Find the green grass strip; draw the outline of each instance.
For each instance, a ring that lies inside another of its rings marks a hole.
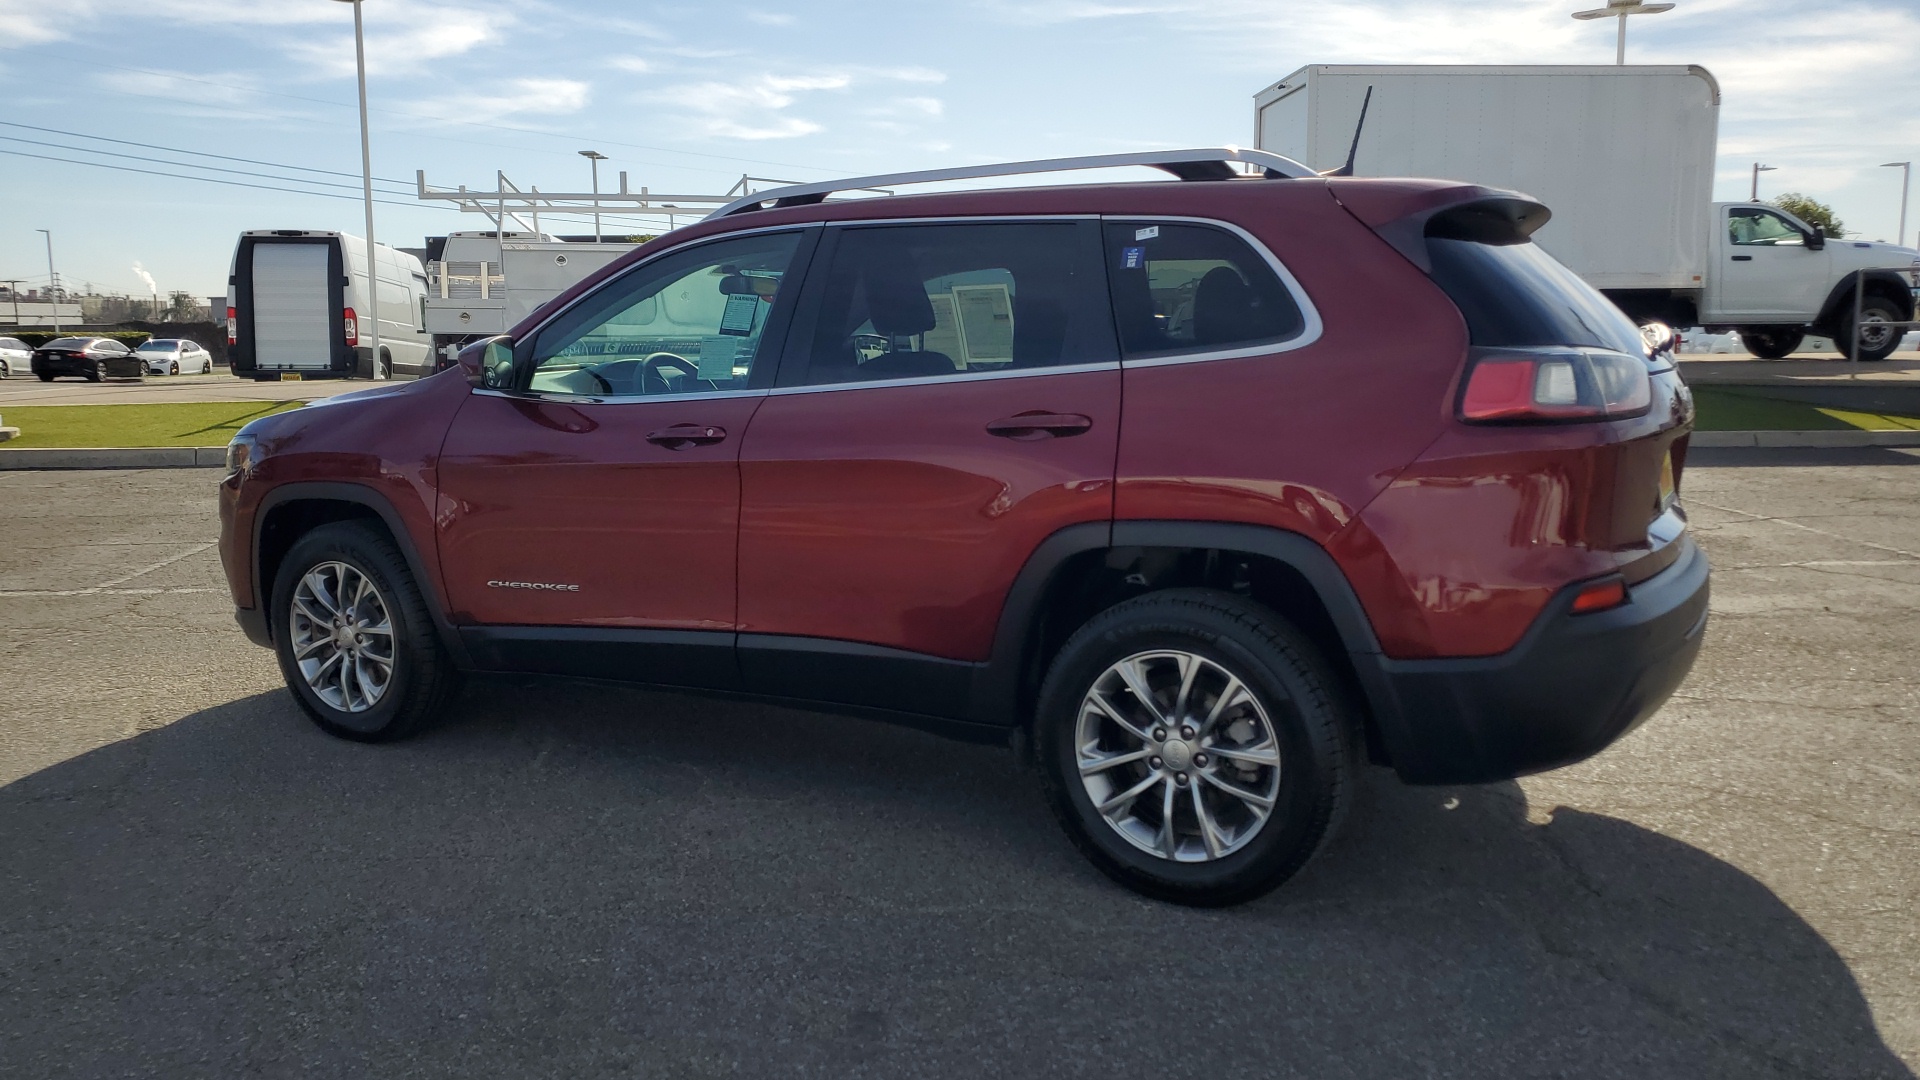
[[[1700,385],[1693,390],[1697,409],[1696,430],[1708,431],[1775,430],[1779,431],[1920,430],[1920,418],[1895,414],[1862,412],[1819,406],[1807,402],[1771,397],[1744,389]]]
[[[175,447],[224,446],[241,427],[254,419],[305,404],[285,401],[239,401],[229,402],[0,407],[0,423],[21,429],[20,437],[0,443],[0,455],[14,448]]]

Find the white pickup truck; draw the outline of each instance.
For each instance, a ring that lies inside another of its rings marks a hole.
[[[1811,332],[1849,347],[1859,307],[1859,359],[1881,360],[1900,345],[1896,324],[1914,319],[1914,288],[1920,285],[1920,251],[1892,244],[1833,238],[1789,214],[1757,202],[1712,202],[1720,90],[1710,73],[1698,66],[1356,66],[1310,65],[1263,89],[1255,98],[1256,145],[1326,171],[1350,163],[1356,176],[1431,176],[1523,191],[1548,205],[1554,216],[1532,238],[1638,320],[1739,331],[1742,342],[1758,357],[1785,357]]]

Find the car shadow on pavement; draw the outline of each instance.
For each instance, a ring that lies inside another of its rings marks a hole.
[[[1569,810],[1530,813],[1518,785],[1414,790],[1373,769],[1344,839],[1280,893],[1241,908],[1203,912],[1147,901],[1112,886],[1078,859],[1011,755],[862,721],[611,688],[494,679],[469,686],[452,721],[405,745],[365,747],[327,739],[279,691],[221,705],[0,786],[0,1074],[305,1075],[975,1075],[1903,1077],[1846,965],[1820,935],[1756,880],[1700,850],[1621,820]]]

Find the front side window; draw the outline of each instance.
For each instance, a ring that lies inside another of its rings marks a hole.
[[[1729,210],[1729,239],[1732,244],[1743,246],[1802,246],[1805,241],[1803,233],[1783,216],[1773,211],[1756,207],[1734,207]]]
[[[596,397],[647,397],[747,389],[756,364],[770,360],[762,356],[764,332],[802,234],[796,232],[749,236],[707,244],[648,263],[588,297],[544,328],[533,343],[528,390]]]
[[[1126,357],[1135,358],[1235,349],[1282,342],[1303,332],[1304,315],[1268,263],[1240,238],[1223,229],[1202,225],[1128,220],[1105,224],[1106,258],[1114,311]]]
[[[821,290],[803,382],[812,385],[999,372],[1112,361],[1116,358],[1109,315],[1100,284],[1097,231],[1091,221],[848,227],[838,234]]]

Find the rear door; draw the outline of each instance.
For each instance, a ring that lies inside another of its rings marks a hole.
[[[278,243],[253,244],[251,272],[251,306],[255,367],[264,370],[327,370],[333,363],[334,343],[340,328],[332,316],[331,298],[338,288],[338,271],[330,243]]]
[[[743,680],[750,690],[951,716],[963,715],[972,663],[987,660],[1007,591],[1031,553],[1048,535],[1080,523],[1110,523],[1121,375],[1100,265],[1097,221],[1070,220],[846,226],[831,230],[811,273],[780,381],[749,429],[741,460],[740,659]]]

